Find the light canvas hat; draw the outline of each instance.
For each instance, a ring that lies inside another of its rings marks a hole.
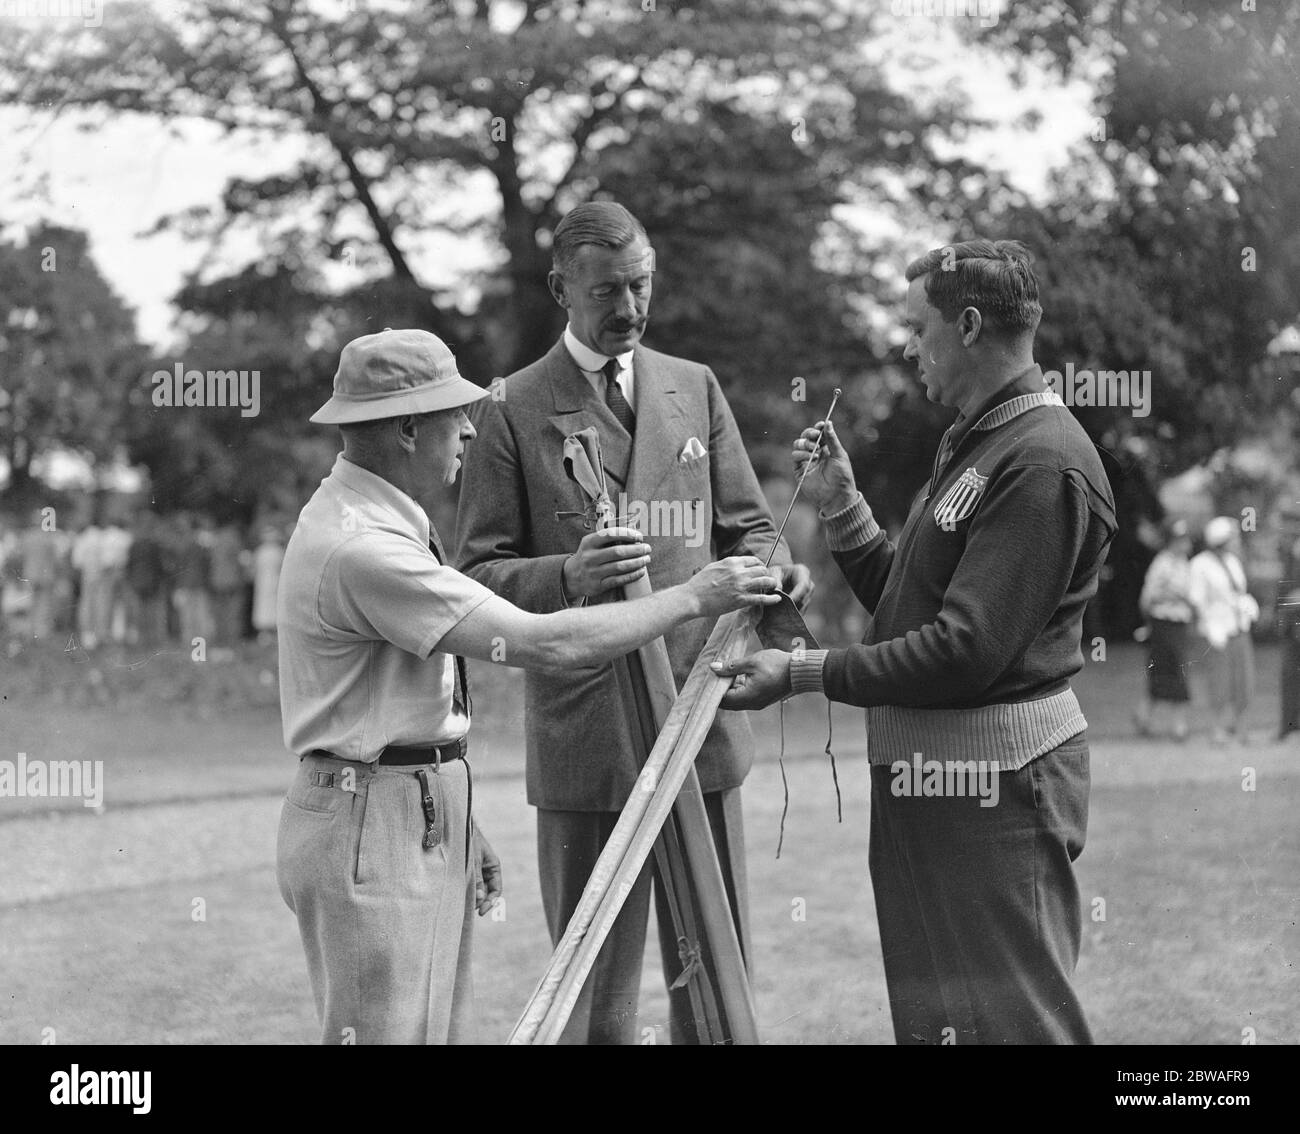
[[[488,391],[460,377],[452,351],[436,336],[424,330],[386,328],[381,332],[354,339],[344,346],[333,382],[333,396],[309,419],[316,424],[344,424],[456,408],[488,396]]]

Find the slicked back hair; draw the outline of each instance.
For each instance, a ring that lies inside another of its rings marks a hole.
[[[906,279],[910,282],[923,275],[927,301],[939,311],[945,320],[951,322],[968,306],[980,310],[984,327],[999,333],[1014,336],[1035,331],[1042,317],[1038,286],[1029,250],[1021,241],[976,239],[931,250],[907,266]]]
[[[647,240],[646,232],[634,215],[623,206],[611,201],[594,201],[579,205],[566,214],[553,233],[552,253],[554,269],[562,275],[572,275],[578,250],[584,245],[593,245],[616,250],[626,248],[638,239]]]

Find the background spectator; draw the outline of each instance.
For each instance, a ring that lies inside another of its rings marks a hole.
[[[149,647],[161,645],[167,640],[167,565],[166,550],[160,534],[160,520],[148,509],[138,512],[126,561],[124,595],[128,610],[128,640]]]
[[[6,523],[3,517],[0,517],[0,637],[4,634],[8,618],[16,603],[15,590],[20,565],[19,538],[16,534]]]
[[[1192,603],[1192,583],[1190,567],[1191,537],[1185,520],[1174,520],[1167,526],[1165,546],[1154,558],[1146,574],[1139,598],[1139,608],[1150,629],[1146,692],[1134,717],[1140,735],[1150,735],[1160,727],[1159,719],[1166,707],[1172,723],[1172,733],[1177,740],[1185,740],[1188,734],[1187,707],[1190,698],[1187,679],[1188,637],[1195,613]]]
[[[1206,548],[1191,560],[1192,602],[1197,611],[1197,628],[1208,644],[1207,659],[1210,698],[1215,720],[1213,737],[1216,742],[1226,741],[1230,735],[1245,740],[1245,714],[1254,693],[1254,664],[1250,628],[1259,615],[1259,606],[1248,592],[1246,576],[1238,553],[1239,541],[1237,525],[1230,517],[1218,516],[1207,523],[1204,535]]]
[[[212,597],[215,640],[224,645],[236,645],[244,637],[247,580],[243,563],[243,537],[238,527],[232,523],[226,523],[215,532],[212,539],[209,581]]]
[[[273,640],[275,635],[276,613],[276,598],[280,569],[284,554],[283,542],[279,532],[274,526],[268,525],[261,529],[259,544],[254,553],[253,562],[253,623],[260,641]]]
[[[101,581],[103,609],[100,614],[104,622],[100,642],[112,641],[120,643],[126,641],[127,623],[125,588],[125,569],[132,537],[128,530],[112,517],[101,530]]]
[[[179,633],[182,644],[189,647],[197,637],[208,641],[212,638],[209,593],[209,578],[210,556],[209,551],[193,518],[187,514],[179,514],[176,532],[175,567],[173,602],[179,618]]]
[[[104,529],[93,521],[74,537],[71,552],[71,561],[76,571],[79,589],[77,611],[77,629],[82,647],[92,651],[103,641],[107,641],[111,614],[113,578],[105,562]]]
[[[1300,502],[1283,512],[1281,543],[1283,570],[1278,589],[1278,625],[1281,641],[1281,701],[1279,740],[1285,739],[1291,731],[1300,731]]]
[[[39,508],[33,513],[31,526],[22,533],[19,544],[19,573],[30,588],[29,633],[33,638],[46,639],[52,637],[55,631],[61,569],[69,551],[67,536],[56,529],[48,530],[42,525],[43,511]]]

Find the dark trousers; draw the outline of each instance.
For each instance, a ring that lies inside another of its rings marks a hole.
[[[1088,744],[1082,733],[1015,772],[999,772],[997,803],[986,808],[974,797],[894,795],[895,774],[890,766],[872,766],[872,803],[869,856],[895,1040],[901,1044],[1085,1044],[1093,1041],[1070,980],[1077,962],[1082,930],[1079,894],[1072,866],[1085,842],[1090,781]]]
[[[638,1026],[638,1003],[647,929],[650,892],[653,885],[665,980],[670,987],[682,970],[677,948],[677,936],[652,854],[640,873],[596,959],[560,1042],[567,1044],[637,1044],[645,1038]],[[584,886],[619,817],[618,813],[537,809],[540,889],[552,944],[558,943],[581,897]],[[704,795],[705,806],[743,954],[749,959],[748,907],[740,792],[738,788]],[[670,991],[670,1036],[673,1045],[699,1042],[687,988]]]
[[[212,609],[216,640],[223,645],[231,646],[238,645],[244,637],[245,617],[245,592],[241,589],[214,591],[212,597]]]
[[[128,627],[134,627],[138,644],[145,646],[155,646],[165,644],[168,638],[167,627],[168,615],[166,594],[162,590],[149,594],[142,594],[128,588],[126,592],[128,611]]]
[[[1280,700],[1281,718],[1278,739],[1284,738],[1292,731],[1300,730],[1300,626],[1292,625],[1288,629],[1288,635],[1283,639],[1281,653],[1281,696]]]

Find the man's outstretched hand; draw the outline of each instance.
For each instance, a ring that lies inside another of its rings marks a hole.
[[[710,664],[712,671],[719,676],[733,676],[735,680],[721,702],[721,708],[738,710],[763,708],[791,694],[789,667],[791,653],[771,649],[759,651],[731,662],[716,661]]]

